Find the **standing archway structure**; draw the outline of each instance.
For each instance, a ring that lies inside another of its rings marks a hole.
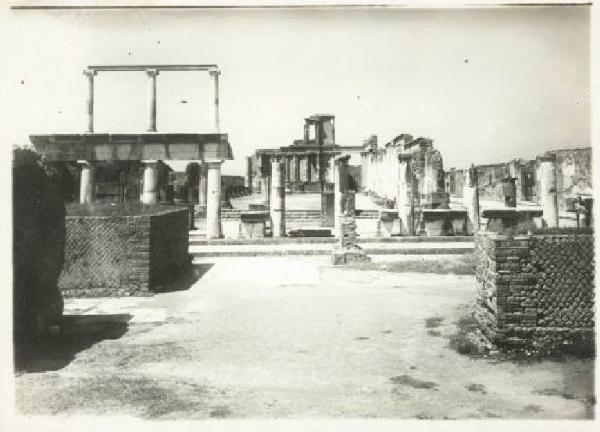
[[[94,199],[94,163],[102,161],[139,161],[144,165],[143,188],[140,199],[145,204],[157,203],[158,160],[196,160],[202,165],[199,188],[199,206],[206,209],[207,238],[222,238],[221,217],[221,164],[226,160],[232,160],[233,157],[227,134],[221,133],[219,122],[219,81],[220,69],[214,64],[203,65],[114,65],[88,66],[83,72],[88,79],[87,114],[87,127],[85,133],[30,135],[30,139],[35,148],[48,161],[78,162],[81,166],[80,203],[92,203]],[[156,83],[161,71],[195,71],[208,73],[212,80],[214,120],[213,130],[202,133],[157,133],[156,104]],[[94,82],[100,72],[144,72],[148,78],[148,125],[146,133],[124,134],[98,133],[94,132]]]

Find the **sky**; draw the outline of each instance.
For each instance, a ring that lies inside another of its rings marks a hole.
[[[220,68],[221,132],[228,133],[235,160],[224,163],[223,173],[244,175],[246,157],[257,149],[286,146],[303,135],[303,118],[317,112],[336,115],[336,141],[343,145],[360,145],[370,134],[377,134],[381,144],[402,133],[431,138],[444,157],[444,168],[507,161],[515,157],[531,158],[550,149],[590,146],[589,11],[587,7],[514,7],[467,9],[404,9],[382,8],[280,10],[8,11],[4,24],[12,43],[0,46],[3,58],[12,60],[4,65],[3,101],[13,101],[1,117],[0,138],[3,146],[26,145],[30,133],[76,133],[85,131],[87,82],[81,71],[88,65],[119,64],[217,63]],[[208,74],[196,72],[164,72],[157,78],[158,132],[212,132],[211,88]],[[147,125],[148,77],[142,72],[106,73],[96,76],[95,124],[97,132],[144,132]]]

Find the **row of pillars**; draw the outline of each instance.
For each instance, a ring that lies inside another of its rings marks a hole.
[[[157,77],[159,74],[159,69],[147,69],[145,72],[149,78],[148,95],[148,132],[157,132],[156,123],[157,115],[156,102],[157,104],[156,91]],[[87,69],[83,71],[88,80],[87,115],[87,132],[94,133],[94,78],[97,74],[97,70]],[[219,118],[219,85],[218,78],[221,72],[217,69],[208,70],[213,84],[213,93],[214,97],[213,101],[214,111],[214,127],[216,132],[220,131]]]
[[[415,196],[418,192],[417,186],[412,173],[413,158],[407,155],[399,155],[397,203],[397,208],[401,226],[401,232],[406,235],[415,235],[415,209],[414,202]],[[543,225],[547,227],[559,227],[559,219],[556,172],[556,157],[552,154],[538,157],[538,176],[540,183],[540,198],[543,214]],[[480,212],[478,182],[476,169],[472,167],[464,171],[466,175],[463,190],[464,204],[467,210],[468,219],[474,233],[481,229],[480,219]],[[516,184],[512,181],[508,183],[514,189]],[[516,199],[516,191],[512,191]]]
[[[213,161],[201,164],[199,184],[199,205],[202,210],[206,208],[206,234],[208,239],[218,238],[222,238],[221,209],[221,161]],[[142,161],[143,165],[143,189],[139,200],[144,204],[155,204],[158,200],[158,161]],[[94,202],[95,179],[95,168],[93,162],[85,161],[80,161],[81,170],[80,183],[80,204],[90,204]]]
[[[261,189],[263,202],[269,205],[272,230],[273,237],[284,237],[286,234],[285,211],[285,174],[286,164],[278,158],[274,158],[271,163],[271,176],[262,178],[263,184]],[[346,156],[333,159],[331,159],[332,166],[334,173],[334,198],[335,232],[336,236],[341,235],[340,217],[343,211],[344,195],[348,190],[348,161],[351,156]]]

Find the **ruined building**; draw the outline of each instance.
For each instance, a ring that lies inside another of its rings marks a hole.
[[[293,192],[317,192],[331,189],[334,158],[342,153],[349,154],[354,161],[355,165],[359,165],[359,153],[364,150],[364,146],[343,146],[336,144],[335,135],[335,116],[328,114],[316,114],[305,118],[303,133],[303,138],[294,140],[292,144],[275,149],[260,149],[247,158],[246,177],[246,186],[256,192],[263,190],[269,190],[269,183],[271,175],[271,162],[276,161],[284,162],[284,181],[287,189]]]

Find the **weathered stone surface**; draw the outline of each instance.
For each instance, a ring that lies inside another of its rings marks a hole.
[[[594,240],[592,234],[552,234],[542,233],[518,237],[503,236],[480,233],[476,237],[477,273],[478,289],[476,299],[475,317],[483,334],[499,346],[509,346],[540,350],[546,352],[570,348],[588,352],[594,350]]]

